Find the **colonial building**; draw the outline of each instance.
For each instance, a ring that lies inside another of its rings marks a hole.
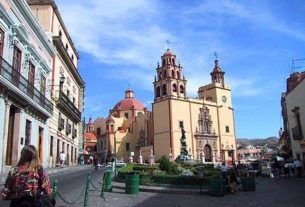
[[[97,150],[97,139],[96,135],[94,131],[94,126],[92,122],[91,123],[91,118],[89,118],[89,121],[87,125],[86,126],[84,136],[84,146],[83,148],[87,151],[83,151],[85,152],[85,154],[91,155],[96,154]]]
[[[154,83],[154,102],[152,106],[153,115],[154,137],[154,153],[157,160],[163,155],[168,155],[174,159],[180,154],[180,139],[182,135],[181,129],[184,129],[188,148],[188,153],[196,160],[201,160],[205,162],[225,161],[231,164],[233,157],[236,157],[236,142],[234,120],[231,95],[231,90],[225,83],[224,71],[220,67],[218,58],[215,61],[215,66],[211,73],[212,83],[198,88],[198,98],[191,98],[187,96],[187,81],[184,76],[181,64],[177,64],[176,56],[168,49],[161,58],[162,64],[156,68],[156,75]]]
[[[117,103],[110,111],[109,115],[105,122],[106,129],[106,133],[99,139],[100,146],[103,146],[102,151],[105,158],[105,155],[108,161],[113,157],[117,157],[117,159],[132,162],[136,162],[139,156],[141,148],[144,154],[152,148],[153,140],[153,129],[151,116],[151,112],[148,111],[141,102],[134,97],[134,91],[130,89],[125,91],[125,98]],[[100,120],[100,124],[97,124],[97,128],[104,126]],[[142,147],[148,146],[148,145],[152,146],[148,149]],[[148,162],[148,156],[143,160]]]
[[[79,148],[82,144],[83,134],[83,128],[81,120],[81,116],[83,109],[84,83],[78,71],[78,63],[79,55],[75,47],[67,29],[55,3],[53,0],[27,0],[34,15],[37,20],[47,34],[55,49],[55,54],[52,59],[52,76],[49,80],[51,99],[54,106],[53,116],[49,123],[50,133],[49,139],[50,147],[48,162],[49,166],[55,166],[58,160],[59,152],[64,151],[67,156],[67,164],[76,165]]]
[[[157,161],[163,155],[169,156],[173,161],[180,153],[180,139],[182,135],[181,131],[184,130],[186,138],[187,148],[189,155],[196,160],[206,162],[226,161],[228,163],[232,163],[236,157],[236,142],[234,120],[230,88],[225,84],[224,73],[220,67],[218,58],[215,61],[215,67],[211,73],[212,83],[198,88],[198,98],[191,98],[187,96],[187,81],[183,74],[183,69],[180,63],[177,65],[176,56],[168,49],[161,58],[162,64],[157,67],[156,72],[157,74],[154,81],[154,101],[152,104],[152,112],[148,111],[140,101],[134,98],[134,92],[130,89],[125,91],[125,99],[118,102],[110,112],[107,119],[98,119],[100,124],[94,124],[95,129],[98,127],[102,129],[97,141],[98,151],[105,158],[109,158],[115,156],[119,159],[130,160],[137,161],[141,154],[145,163],[153,155]]]
[[[301,159],[305,164],[305,143],[304,139],[305,127],[305,81],[305,71],[303,72],[296,72],[291,74],[287,81],[287,91],[282,94],[281,103],[282,108],[283,126],[283,130],[280,131],[280,140],[281,146],[283,150],[289,152],[289,149],[291,149],[293,159]]]
[[[54,54],[53,48],[43,30],[39,25],[32,13],[25,0],[1,0],[0,3],[0,97],[0,160],[1,172],[5,172],[11,165],[16,165],[20,156],[21,149],[26,145],[32,144],[38,149],[39,157],[44,165],[47,165],[49,154],[49,134],[48,123],[53,114],[53,105],[50,101],[50,93],[47,89],[47,83],[50,78],[52,65],[52,58]]]

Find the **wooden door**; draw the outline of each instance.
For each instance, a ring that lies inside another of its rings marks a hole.
[[[38,155],[41,162],[43,159],[43,128],[39,127],[39,131],[38,144]]]

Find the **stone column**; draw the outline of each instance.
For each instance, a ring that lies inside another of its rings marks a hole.
[[[201,159],[202,163],[205,163],[205,155],[203,151],[201,154]]]
[[[155,156],[153,155],[153,151],[151,148],[151,155],[149,157],[149,164],[151,165],[155,163]]]
[[[143,164],[143,156],[141,154],[141,149],[140,151],[139,160],[139,164]]]
[[[128,160],[129,160],[129,163],[133,163],[133,156],[131,154]]]
[[[24,110],[20,109],[15,113],[14,125],[14,129],[12,151],[12,165],[17,165],[18,161],[18,155],[21,137],[20,138],[20,134],[22,119],[22,115],[23,111]]]
[[[173,161],[172,149],[170,147],[170,153],[169,151],[168,159],[171,161]]]
[[[216,163],[216,152],[212,152],[212,159],[213,163]]]
[[[3,146],[2,169],[2,173],[4,169],[4,167],[6,164],[7,145],[8,135],[9,120],[9,116],[10,112],[11,102],[7,100],[5,100],[5,110],[4,121],[4,125],[3,142]]]

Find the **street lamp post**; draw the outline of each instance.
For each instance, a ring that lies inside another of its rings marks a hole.
[[[115,147],[114,152],[114,160],[115,158],[114,162],[115,160],[114,164],[115,162],[114,167],[115,177],[115,181],[117,181],[117,166],[116,168],[117,161],[117,156],[116,141],[116,134],[117,130],[115,130],[114,135],[114,149]]]
[[[235,160],[234,149],[231,149],[232,163],[234,169],[235,167]]]

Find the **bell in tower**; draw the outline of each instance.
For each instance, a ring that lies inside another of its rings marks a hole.
[[[187,81],[184,78],[182,72],[182,67],[180,64],[176,65],[176,55],[171,52],[169,48],[166,51],[161,57],[162,64],[157,66],[157,77],[154,82],[155,100],[156,101],[161,100],[159,101],[169,98],[182,98],[182,99],[186,98],[186,92],[185,90]]]

